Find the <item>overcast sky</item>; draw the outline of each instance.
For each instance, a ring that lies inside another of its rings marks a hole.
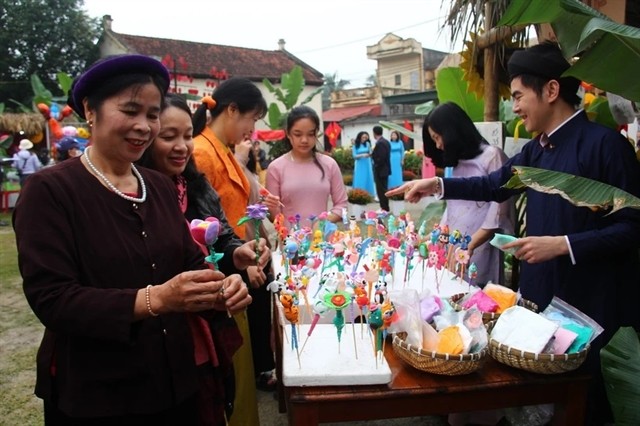
[[[366,58],[366,46],[375,44],[387,33],[391,32],[403,38],[413,38],[422,43],[422,47],[448,52],[460,50],[460,41],[452,48],[447,30],[440,32],[446,10],[441,10],[441,0],[238,0],[85,0],[84,8],[91,17],[101,17],[108,13],[113,19],[112,29],[118,33],[210,43],[276,51],[279,39],[285,39],[287,50],[325,75],[337,72],[339,78],[351,81],[351,87],[363,86],[368,76],[375,74],[376,62]]]

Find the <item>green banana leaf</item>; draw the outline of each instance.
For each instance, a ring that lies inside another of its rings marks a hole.
[[[565,56],[569,58],[579,55],[580,59],[563,75],[573,76],[594,85],[603,90],[615,93],[631,100],[640,100],[640,85],[631,83],[637,81],[637,71],[640,67],[640,29],[625,25],[619,24],[577,0],[550,0],[544,1],[512,0],[497,26],[507,26],[531,24],[550,23],[554,31]]]
[[[439,103],[444,103],[448,101],[454,102],[464,110],[474,122],[479,122],[484,121],[484,103],[482,99],[476,99],[474,94],[468,92],[468,86],[466,82],[463,78],[463,71],[458,67],[448,67],[439,70],[436,80],[436,86]]]
[[[69,91],[70,91],[72,86],[73,80],[67,73],[62,72],[58,72],[57,75],[58,83],[64,94],[65,101],[68,96]]]
[[[397,131],[403,135],[407,136],[415,141],[422,141],[422,135],[412,131],[398,124],[392,122],[386,121],[379,121],[379,124],[383,127],[388,129]]]
[[[52,99],[53,95],[44,85],[38,75],[34,73],[30,78],[31,86],[34,94],[33,103],[35,106],[39,103],[44,103],[50,106]]]
[[[428,115],[436,106],[435,102],[433,101],[427,101],[426,103],[420,104],[415,107],[414,114],[419,115]]]
[[[601,362],[601,367],[608,399],[610,403],[616,425],[640,425],[640,343],[637,332],[631,327],[621,327],[615,334],[607,345],[600,350]]]
[[[620,189],[604,183],[582,177],[564,173],[531,167],[516,166],[512,168],[515,175],[504,185],[505,188],[516,189],[528,187],[537,191],[549,194],[557,194],[577,206],[589,207],[594,210],[612,209],[608,214],[624,208],[633,208],[640,209],[640,198]]]
[[[302,69],[298,64],[288,73],[283,73],[281,76],[281,86],[286,91],[286,95],[283,101],[282,101],[286,108],[286,110],[290,110],[295,106],[298,99],[304,88],[305,82],[303,75]]]
[[[429,230],[433,229],[433,226],[439,223],[443,215],[446,208],[446,201],[442,200],[438,200],[429,204],[422,212],[419,219],[416,223],[421,224],[426,221],[426,226]]]
[[[591,120],[598,123],[606,126],[613,129],[617,129],[618,125],[613,116],[611,112],[607,98],[602,96],[598,96],[591,102],[585,110]]]

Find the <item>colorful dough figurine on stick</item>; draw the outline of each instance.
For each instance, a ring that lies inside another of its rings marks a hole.
[[[284,314],[286,319],[290,322],[291,326],[291,343],[292,349],[296,349],[297,358],[299,366],[301,369],[300,356],[300,350],[299,352],[297,333],[296,327],[298,323],[299,313],[298,305],[298,301],[294,294],[282,292],[280,296],[280,301],[284,309]]]
[[[218,237],[220,229],[220,224],[217,218],[213,217],[209,217],[204,220],[194,219],[190,223],[190,231],[193,239],[204,246],[209,250],[209,254],[205,259],[205,261],[213,265],[215,269],[218,269],[218,261],[223,257],[223,253],[216,253],[214,249],[214,245]]]
[[[330,309],[335,310],[336,314],[333,321],[336,328],[338,340],[338,353],[340,353],[340,346],[342,330],[344,328],[345,322],[344,316],[342,310],[346,308],[351,302],[351,296],[347,292],[341,291],[337,291],[333,293],[328,293],[324,295],[322,301]]]
[[[192,237],[195,241],[206,247],[209,251],[209,255],[204,258],[206,262],[213,265],[214,269],[218,270],[218,262],[225,254],[215,252],[214,245],[217,240],[220,230],[220,223],[218,219],[214,217],[209,217],[204,220],[194,219],[190,222],[189,226]],[[230,319],[232,315],[229,310],[227,308],[227,314]],[[220,292],[224,293],[224,288],[222,288]]]
[[[255,232],[255,244],[256,250],[255,254],[256,264],[258,264],[260,253],[258,247],[259,247],[260,233],[259,231],[261,223],[264,219],[266,219],[269,213],[268,207],[264,204],[259,203],[247,206],[246,215],[238,221],[237,225],[241,225],[250,220],[253,220],[254,224]]]

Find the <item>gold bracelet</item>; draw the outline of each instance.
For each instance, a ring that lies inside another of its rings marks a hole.
[[[440,195],[441,193],[441,187],[440,182],[441,182],[440,178],[437,178],[436,176],[436,183],[435,192],[433,192],[437,195]]]
[[[153,285],[147,285],[146,289],[145,290],[145,297],[147,310],[149,314],[153,317],[156,317],[160,315],[156,313],[152,310],[151,306],[150,295],[150,290],[152,286]]]

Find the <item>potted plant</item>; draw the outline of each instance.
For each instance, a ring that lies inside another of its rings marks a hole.
[[[352,189],[351,188],[353,183],[353,175],[351,174],[344,174],[342,175],[343,179],[343,182],[348,191]]]
[[[347,148],[340,147],[333,150],[330,155],[331,155],[338,165],[340,169],[343,174],[353,174],[354,166],[354,160],[351,149]]]
[[[356,218],[360,218],[366,209],[366,205],[373,202],[375,198],[367,191],[359,188],[355,188],[348,191],[348,201],[350,214],[356,216]]]

